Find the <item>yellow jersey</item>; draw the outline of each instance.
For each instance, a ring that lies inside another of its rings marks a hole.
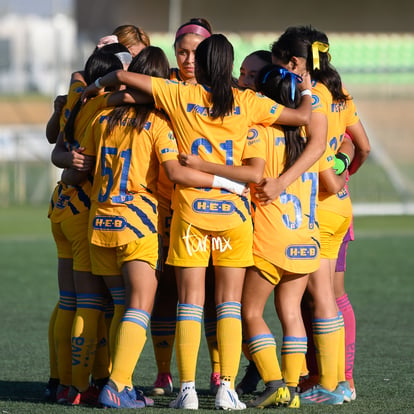
[[[152,91],[156,106],[167,113],[171,121],[177,140],[179,151],[197,155],[210,162],[237,166],[241,165],[246,144],[249,127],[254,124],[269,125],[275,123],[284,107],[269,99],[250,90],[243,91],[233,88],[234,102],[233,111],[222,118],[213,119],[210,115],[211,105],[209,89],[205,86],[200,84],[195,85],[177,81],[158,78],[152,78]],[[183,220],[202,229],[218,231],[230,229],[238,226],[250,218],[250,204],[248,199],[223,190],[208,188],[198,188],[176,185],[172,202],[172,208]]]
[[[135,113],[131,110],[108,136],[106,132],[107,120],[113,108],[107,108],[97,114],[86,131],[81,144],[86,148],[84,153],[88,155],[95,155],[97,160],[94,175],[94,180],[91,195],[91,205],[89,235],[92,244],[104,247],[112,247],[124,245],[136,239],[158,232],[157,213],[157,200],[156,196],[159,164],[172,159],[177,159],[177,144],[170,125],[160,113],[154,111],[149,116],[143,128],[139,133],[135,127]]]

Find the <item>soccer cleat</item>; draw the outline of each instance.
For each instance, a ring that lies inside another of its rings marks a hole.
[[[288,404],[287,405],[288,408],[300,408],[300,399],[298,391],[299,390],[295,387],[288,386],[288,387],[290,394],[290,400]]]
[[[351,389],[348,381],[340,381],[338,384],[337,389],[334,391],[341,393],[342,393],[344,401],[345,402],[351,402],[352,398],[352,391]]]
[[[81,399],[81,394],[75,387],[71,386],[70,387],[67,396],[67,401],[66,403],[73,406],[80,405]]]
[[[59,384],[57,388],[56,397],[56,402],[63,405],[68,403],[68,395],[70,387],[68,386],[63,385]]]
[[[114,386],[111,386],[111,380],[107,385],[105,385],[100,394],[98,400],[100,404],[104,407],[111,408],[144,408],[146,405],[144,401],[137,399],[135,388],[130,388],[126,387],[120,392],[117,391]]]
[[[257,386],[261,379],[260,373],[259,373],[255,364],[253,361],[249,361],[249,365],[247,366],[245,374],[240,383],[236,387],[236,391],[239,397],[244,394],[250,394],[256,391]]]
[[[159,396],[164,395],[171,395],[173,391],[173,387],[172,378],[170,373],[158,373],[157,378],[153,386],[153,388],[151,392],[151,395],[155,395]]]
[[[56,402],[56,398],[57,390],[59,383],[59,379],[55,378],[50,378],[46,387],[44,391],[44,398],[43,396],[44,401],[49,402]]]
[[[272,405],[279,406],[287,406],[291,400],[290,393],[289,389],[282,380],[277,380],[266,383],[266,387],[264,391],[258,395],[255,399],[249,401],[247,404],[248,407],[264,408]]]
[[[336,391],[330,391],[324,388],[319,384],[300,394],[300,398],[301,404],[331,404],[335,405],[342,404],[344,400],[342,394]]]
[[[210,381],[210,394],[212,395],[216,395],[217,392],[220,385],[220,373],[214,372],[211,374]]]
[[[197,393],[194,387],[189,388],[185,388],[184,390],[180,391],[176,399],[170,402],[169,407],[177,409],[183,409],[198,410],[198,405],[199,405]]]
[[[146,407],[150,407],[154,406],[154,400],[151,398],[144,395],[144,392],[136,387],[134,387],[136,394],[136,399],[139,400],[143,401],[145,403]]]
[[[242,410],[246,409],[246,404],[240,401],[238,395],[236,391],[229,388],[225,383],[221,382],[216,395],[215,402],[215,409],[230,410]]]

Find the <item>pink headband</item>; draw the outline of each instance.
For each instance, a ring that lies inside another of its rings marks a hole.
[[[211,37],[211,33],[205,28],[199,25],[195,24],[190,24],[183,27],[176,32],[175,40],[176,40],[181,36],[188,33],[191,33],[199,35],[205,38]]]

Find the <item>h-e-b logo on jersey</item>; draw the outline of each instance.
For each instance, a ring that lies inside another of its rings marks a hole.
[[[125,218],[121,216],[96,216],[93,221],[93,228],[97,230],[108,231],[119,231],[123,230],[126,226],[127,222]]]

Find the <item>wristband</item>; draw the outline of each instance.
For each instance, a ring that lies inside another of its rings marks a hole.
[[[94,83],[95,87],[99,89],[103,89],[105,87],[100,83],[101,77],[98,77],[95,81]]]
[[[334,168],[336,174],[339,175],[343,173],[349,166],[350,164],[350,159],[348,155],[344,153],[340,152],[338,152],[335,156],[335,163],[333,168]]]
[[[307,96],[312,96],[312,94],[311,90],[307,89],[305,89],[301,91],[300,94],[302,96],[309,95]]]
[[[227,190],[236,194],[241,195],[245,189],[245,183],[239,183],[241,182],[231,180],[220,176],[215,175],[214,174],[212,187],[219,188],[223,188]]]

